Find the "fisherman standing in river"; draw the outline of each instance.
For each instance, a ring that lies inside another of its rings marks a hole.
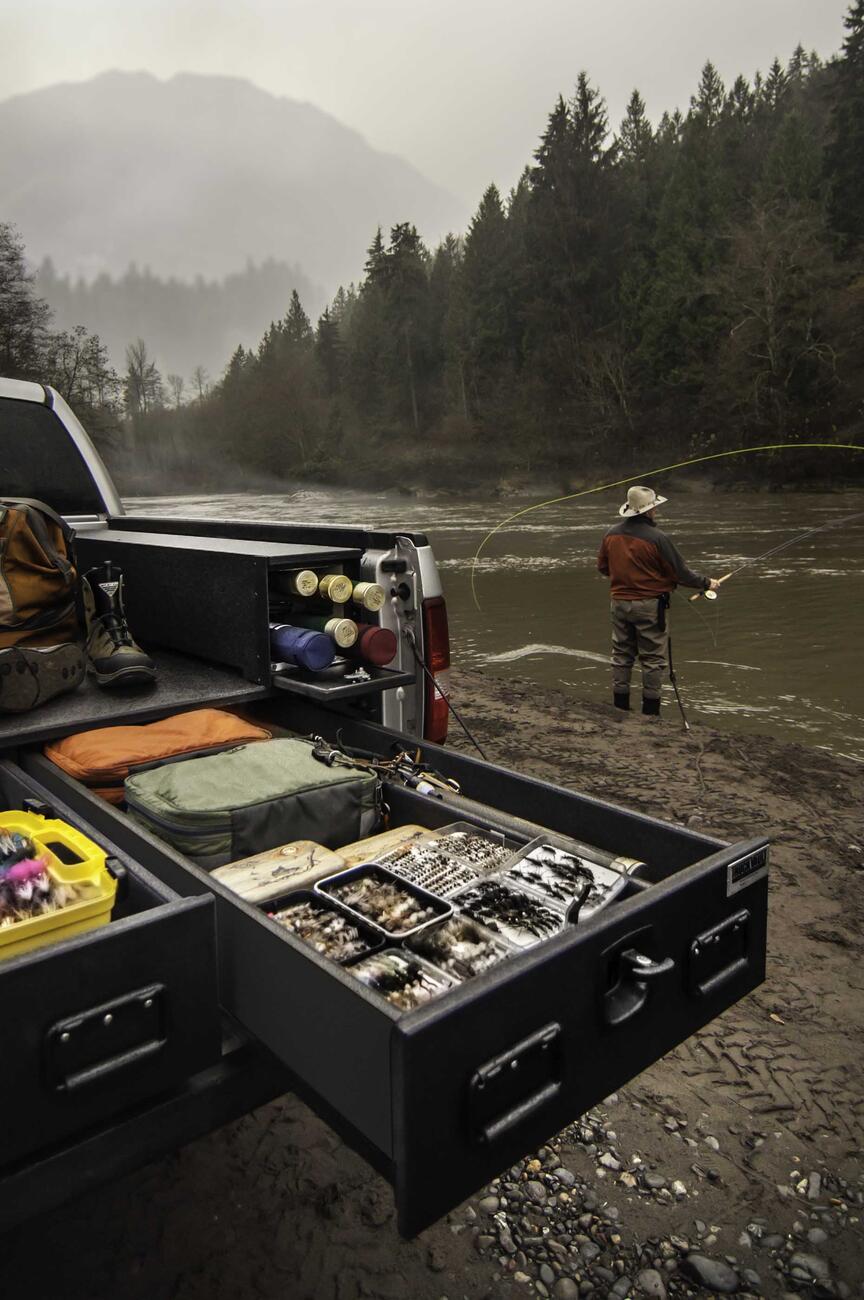
[[[614,705],[629,711],[631,673],[638,656],[642,672],[642,714],[659,715],[662,683],[668,662],[668,639],[666,617],[671,591],[680,585],[703,591],[718,589],[718,580],[697,575],[688,568],[674,544],[655,523],[655,509],[668,500],[647,486],[629,487],[626,503],[618,510],[622,520],[605,534],[598,553],[598,570],[611,581],[612,661]]]

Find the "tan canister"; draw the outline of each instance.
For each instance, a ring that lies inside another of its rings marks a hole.
[[[376,612],[382,608],[386,599],[386,594],[383,587],[378,584],[369,582],[360,582],[353,587],[352,600],[370,612]]]
[[[303,597],[311,597],[317,592],[319,584],[318,575],[313,571],[307,569],[287,574],[287,587],[293,593]]]
[[[318,588],[319,594],[337,604],[342,604],[348,601],[351,597],[353,586],[351,579],[344,575],[336,574],[329,574],[323,576],[320,580]]]
[[[325,622],[323,630],[332,637],[337,646],[344,649],[353,646],[357,641],[359,634],[359,627],[353,620],[344,618],[332,618]]]

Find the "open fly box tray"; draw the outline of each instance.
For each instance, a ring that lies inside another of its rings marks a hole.
[[[503,869],[514,859],[519,843],[501,831],[480,828],[470,823],[461,821],[446,825],[407,845],[376,859],[400,877],[446,899],[483,876]]]
[[[400,940],[415,934],[425,927],[452,914],[452,908],[445,900],[407,881],[376,863],[368,863],[318,881],[314,887],[317,893],[336,900],[342,908],[393,940]]]
[[[368,956],[384,946],[385,938],[381,933],[359,917],[343,910],[335,900],[320,895],[311,890],[298,890],[261,906],[269,919],[315,950],[321,956],[340,965],[346,965]]]

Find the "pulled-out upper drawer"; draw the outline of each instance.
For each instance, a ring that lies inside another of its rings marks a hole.
[[[574,924],[562,923],[555,934],[446,989],[417,1009],[402,1012],[338,963],[330,961],[225,887],[35,755],[25,760],[44,782],[177,892],[210,893],[216,897],[222,1003],[302,1079],[329,1118],[360,1145],[395,1184],[401,1231],[414,1234],[533,1146],[540,1143],[705,1024],[764,979],[767,892],[765,840],[730,846],[429,746],[428,760],[484,803],[434,799],[392,785],[385,791],[393,822],[436,826],[462,819],[519,834],[514,812],[551,829],[648,862],[643,888]],[[309,728],[327,735],[342,727],[349,744],[386,754],[395,736],[380,728],[310,711]]]

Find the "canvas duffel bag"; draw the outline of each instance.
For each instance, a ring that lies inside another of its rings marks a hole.
[[[312,745],[298,739],[279,739],[243,746],[218,755],[192,759],[133,776],[124,783],[128,812],[134,819],[207,870],[302,838],[331,848],[374,832],[379,817],[379,782],[373,773],[340,767],[328,767],[312,757]]]
[[[37,500],[0,497],[0,650],[20,644],[48,646],[76,640],[81,636],[75,600],[77,581],[73,547],[74,531],[51,507]]]
[[[269,740],[272,734],[266,729],[247,722],[229,712],[211,708],[201,708],[148,724],[116,726],[82,732],[47,744],[44,748],[45,756],[71,776],[111,803],[122,804],[124,797],[124,783],[130,775],[180,759],[217,753],[247,743]]]

